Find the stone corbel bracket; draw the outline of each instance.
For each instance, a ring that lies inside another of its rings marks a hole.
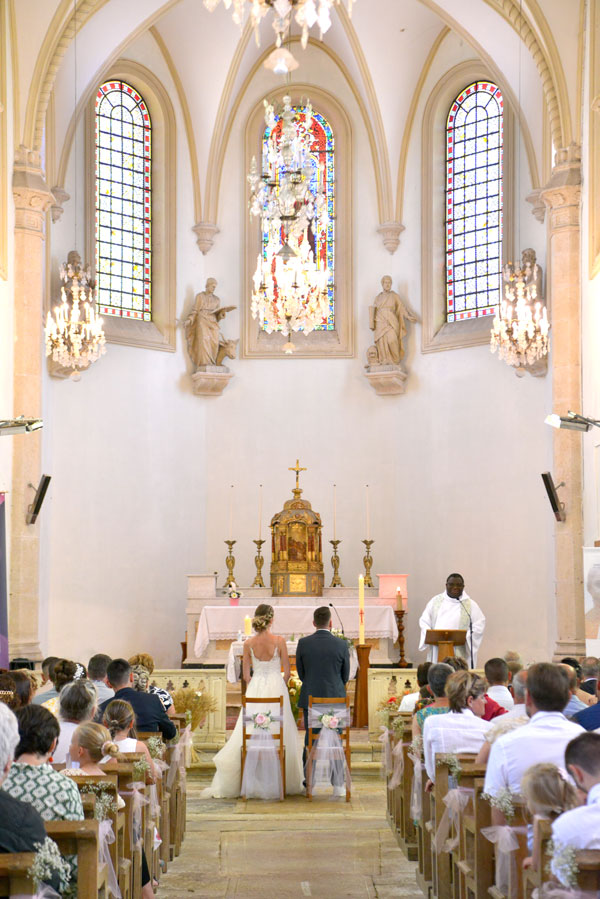
[[[79,381],[81,378],[81,373],[88,370],[90,366],[89,362],[85,367],[76,369],[62,365],[50,357],[47,358],[47,366],[49,375],[54,378],[61,379],[68,379],[72,381]]]
[[[50,189],[55,201],[50,208],[52,220],[53,224],[57,223],[63,215],[65,203],[70,199],[70,194],[60,186],[55,186]]]
[[[223,392],[234,375],[227,366],[217,366],[207,365],[200,368],[192,374],[193,390],[194,394],[200,396],[220,396]]]
[[[407,374],[404,370],[401,365],[387,364],[373,364],[365,366],[365,376],[375,391],[378,396],[391,396],[405,393],[405,383],[407,378]]]
[[[539,223],[543,223],[545,218],[546,206],[541,196],[542,192],[541,188],[531,191],[525,198],[527,202],[531,204],[532,208],[531,212],[535,218]]]
[[[400,238],[401,233],[406,229],[400,222],[387,222],[380,225],[377,229],[377,233],[381,235],[385,247],[392,256],[399,246]]]
[[[196,234],[196,239],[197,245],[204,256],[213,247],[215,235],[219,233],[219,229],[216,224],[208,222],[200,222],[192,227],[192,231]]]
[[[537,360],[534,364],[515,367],[515,375],[521,378],[527,373],[536,378],[540,378],[545,377],[548,371],[548,357],[547,355],[542,358]]]

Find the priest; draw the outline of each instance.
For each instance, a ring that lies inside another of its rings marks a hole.
[[[466,645],[455,647],[455,654],[465,659],[470,667],[475,667],[477,662],[477,654],[482,638],[485,625],[485,617],[477,604],[469,597],[464,588],[464,579],[459,573],[452,573],[447,578],[445,592],[434,596],[427,605],[420,619],[421,637],[419,650],[429,650],[428,659],[433,662],[438,662],[438,646],[430,646],[425,643],[426,632],[430,629],[459,630],[466,630]]]

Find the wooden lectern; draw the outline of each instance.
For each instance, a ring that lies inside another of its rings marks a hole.
[[[454,646],[463,646],[466,642],[467,630],[458,630],[431,629],[426,631],[425,642],[428,645],[437,645],[438,649],[438,660],[441,660],[449,656],[454,657]]]

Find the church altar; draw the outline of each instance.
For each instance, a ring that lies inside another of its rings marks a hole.
[[[197,658],[203,661],[212,642],[235,640],[239,632],[244,633],[244,618],[250,612],[247,606],[205,606],[201,612],[194,650]],[[272,628],[274,634],[287,637],[307,635],[314,631],[313,618],[314,606],[278,605],[275,609],[275,615]],[[395,642],[399,634],[392,608],[382,605],[365,608],[365,633],[367,639],[384,638]],[[346,635],[351,639],[358,639],[358,606],[340,606],[339,613]]]
[[[227,681],[232,684],[236,684],[240,680],[241,672],[241,666],[244,642],[237,640],[231,643],[227,663]],[[358,657],[355,647],[350,648],[350,680],[355,679],[358,669]],[[297,640],[291,641],[287,641],[287,650],[293,667],[296,654],[297,644]]]

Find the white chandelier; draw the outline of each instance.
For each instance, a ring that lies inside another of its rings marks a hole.
[[[537,287],[531,280],[531,271],[527,268],[514,270],[513,265],[508,265],[509,274],[505,286],[505,299],[501,304],[494,318],[491,334],[491,352],[498,352],[499,358],[517,368],[533,364],[547,355],[549,344],[548,338],[549,326],[546,307],[541,300],[537,300]]]
[[[278,120],[273,106],[265,100],[265,123],[269,130],[267,146],[266,171],[260,174],[254,157],[247,177],[251,190],[249,204],[250,216],[261,218],[261,233],[266,236],[266,244],[259,252],[254,276],[251,309],[253,318],[259,318],[267,334],[279,329],[286,337],[296,330],[307,334],[322,324],[328,313],[328,270],[317,266],[308,233],[315,216],[322,217],[327,214],[323,169],[319,165],[316,189],[311,188],[310,180],[313,170],[309,157],[311,142],[312,107],[308,101],[299,114],[292,108],[290,96],[283,97],[280,131],[277,127]],[[295,345],[290,341],[283,347],[286,353],[292,353]]]
[[[295,20],[302,30],[301,42],[304,49],[307,45],[309,29],[318,24],[321,38],[331,25],[331,7],[341,4],[341,0],[222,0],[226,9],[232,8],[233,21],[241,26],[245,18],[247,1],[250,8],[250,17],[257,45],[260,45],[259,32],[260,22],[272,10],[274,14],[273,28],[276,33],[276,46],[279,48],[288,35],[291,23],[292,15],[295,9]],[[205,7],[211,12],[219,5],[220,0],[204,0]],[[353,0],[346,0],[349,16],[352,11]]]
[[[75,251],[71,251],[68,256],[68,262],[60,267],[60,276],[63,283],[61,290],[61,303],[48,313],[45,331],[46,354],[61,366],[73,370],[71,377],[75,379],[79,378],[79,371],[95,361],[106,351],[102,319],[96,314],[94,304],[94,288],[89,269],[82,268],[80,255]]]

